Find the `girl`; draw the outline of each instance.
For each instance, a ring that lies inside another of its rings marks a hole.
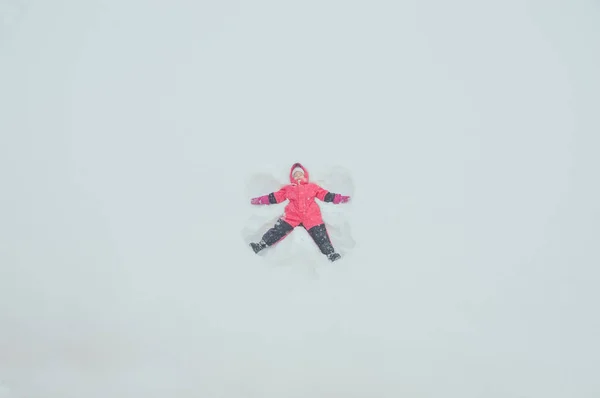
[[[290,169],[290,184],[286,185],[276,192],[250,199],[252,205],[267,205],[280,203],[287,199],[289,202],[286,206],[282,217],[262,237],[259,243],[249,243],[255,253],[273,245],[287,236],[295,227],[300,226],[304,227],[317,245],[322,253],[327,256],[330,261],[334,261],[340,258],[340,254],[335,252],[323,221],[320,209],[314,198],[336,204],[349,202],[350,197],[330,192],[313,183],[309,182],[309,173],[300,163],[295,163]]]

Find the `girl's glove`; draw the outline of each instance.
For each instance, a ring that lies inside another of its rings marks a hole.
[[[350,197],[351,196],[346,196],[339,194],[335,194],[333,201],[334,204],[345,203],[349,201]]]
[[[266,205],[270,204],[269,197],[269,195],[264,195],[259,197],[253,198],[251,200],[251,204],[254,205]]]

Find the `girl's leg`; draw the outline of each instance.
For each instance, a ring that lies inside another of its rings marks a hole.
[[[293,226],[282,219],[279,219],[272,228],[266,231],[259,243],[251,243],[250,245],[253,249],[255,253],[257,253],[262,250],[269,246],[271,246],[284,238],[293,230]]]
[[[307,230],[309,234],[317,245],[321,252],[328,257],[331,261],[335,261],[341,257],[337,252],[336,254],[332,244],[329,236],[327,232],[325,224],[320,224]]]

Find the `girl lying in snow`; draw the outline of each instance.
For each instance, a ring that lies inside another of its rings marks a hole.
[[[340,258],[340,254],[335,252],[323,221],[320,209],[314,198],[336,204],[349,202],[350,197],[330,192],[313,183],[309,182],[309,175],[306,169],[299,163],[295,163],[290,170],[290,184],[286,185],[276,192],[250,199],[252,205],[267,205],[280,203],[287,199],[289,202],[286,206],[282,217],[262,237],[259,243],[249,243],[255,253],[273,245],[287,236],[295,227],[300,226],[304,227],[315,242],[322,253],[327,256],[330,261],[334,261]]]

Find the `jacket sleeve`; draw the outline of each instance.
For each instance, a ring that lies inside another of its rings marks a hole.
[[[269,203],[271,204],[275,204],[280,203],[286,200],[287,198],[287,191],[286,187],[284,187],[279,190],[271,193],[268,195]]]
[[[333,202],[335,195],[335,193],[330,192],[327,190],[317,185],[317,189],[316,196],[319,200],[326,202]]]

